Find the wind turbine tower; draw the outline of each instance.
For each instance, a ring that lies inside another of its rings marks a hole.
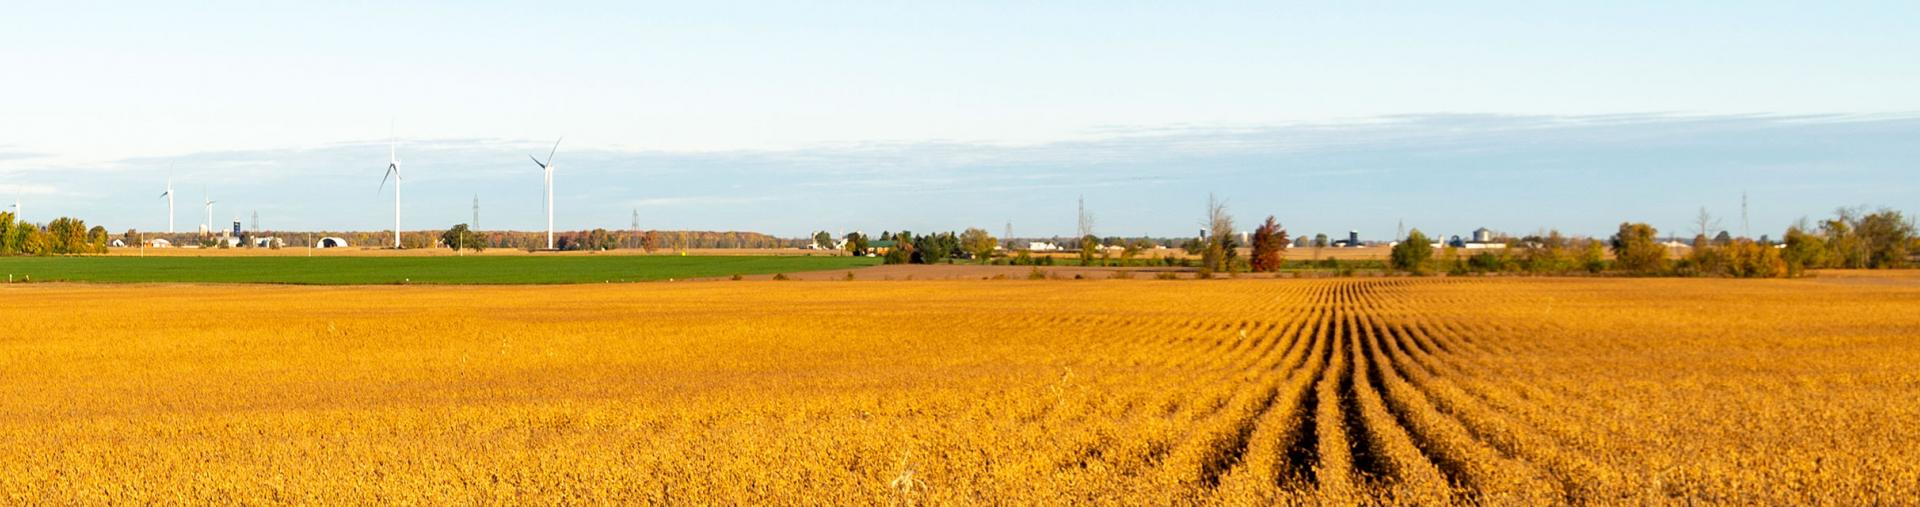
[[[553,177],[554,173],[553,156],[557,151],[557,147],[564,138],[557,140],[546,161],[542,161],[530,155],[534,162],[542,168],[545,188],[544,206],[546,210],[547,222],[547,250],[554,250],[553,225]]]
[[[214,205],[217,201],[212,200],[203,194],[203,205],[205,210],[206,220],[203,230],[208,233],[215,231],[211,226],[211,222],[213,214]]]
[[[478,231],[480,226],[479,221],[480,212],[479,200],[476,193],[473,199],[472,210],[472,229]]]
[[[390,142],[390,162],[380,184],[383,191],[386,180],[390,178],[394,181],[395,189],[395,202],[394,215],[395,223],[393,248],[401,248],[401,188],[402,178],[400,172],[400,163],[397,158],[397,142]]]
[[[171,182],[171,178],[169,178],[165,192],[159,196],[167,200],[168,216],[168,224],[167,231],[170,235],[175,232],[175,194]]]

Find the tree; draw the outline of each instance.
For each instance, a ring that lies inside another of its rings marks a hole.
[[[1720,220],[1709,213],[1703,205],[1700,209],[1695,219],[1695,230],[1696,236],[1710,236],[1714,235],[1715,231],[1720,228]]]
[[[22,222],[26,226],[20,230],[26,231],[21,235],[20,246],[20,253],[37,256],[46,256],[55,253],[52,238],[47,232],[36,226]]]
[[[1123,261],[1129,263],[1145,251],[1155,247],[1151,240],[1144,237],[1126,241],[1124,243],[1122,254]]]
[[[468,224],[458,224],[441,234],[440,241],[447,247],[456,251],[463,249],[479,252],[484,251],[486,244],[485,238],[470,229]]]
[[[1606,269],[1605,248],[1599,240],[1587,239],[1579,257],[1580,266],[1589,273],[1596,274],[1600,273]]]
[[[1719,274],[1744,278],[1770,278],[1787,276],[1789,271],[1779,249],[1766,246],[1745,238],[1740,238],[1724,247],[1725,267]]]
[[[1824,237],[1809,231],[1804,218],[1786,231],[1781,255],[1786,266],[1787,276],[1800,276],[1808,269],[1825,267],[1827,262],[1827,245]]]
[[[1643,274],[1657,272],[1665,269],[1667,249],[1655,239],[1658,230],[1645,223],[1621,223],[1618,232],[1610,239],[1610,245],[1616,259],[1615,266],[1626,271]]]
[[[87,230],[87,253],[93,253],[102,254],[107,253],[109,244],[111,240],[107,229],[101,226],[96,225]]]
[[[1101,246],[1101,242],[1099,238],[1091,234],[1085,234],[1079,240],[1079,257],[1082,266],[1089,266],[1093,264],[1093,259]]]
[[[1416,228],[1411,231],[1407,238],[1392,247],[1390,254],[1390,262],[1394,269],[1405,271],[1415,274],[1425,274],[1433,256],[1431,240]]]
[[[664,239],[658,231],[654,230],[647,230],[641,237],[641,246],[644,251],[650,254],[658,250],[664,242]]]
[[[68,254],[91,253],[87,227],[83,220],[69,217],[59,217],[48,223],[46,230],[47,239],[50,253],[57,254]]]
[[[977,228],[968,228],[958,237],[961,248],[974,260],[985,261],[991,258],[998,245],[998,240],[983,229]]]
[[[1275,217],[1270,215],[1261,226],[1256,229],[1252,237],[1253,249],[1251,263],[1253,272],[1271,272],[1279,270],[1282,264],[1284,254],[1289,244],[1287,232],[1280,226]]]
[[[949,232],[924,235],[914,238],[911,261],[922,264],[937,264],[943,262],[960,249],[960,242],[954,234]]]
[[[844,246],[852,256],[862,256],[866,255],[869,244],[866,236],[858,232],[848,233],[845,237],[846,242]]]
[[[1564,273],[1573,269],[1572,255],[1569,249],[1570,241],[1558,231],[1554,230],[1544,235],[1535,235],[1522,238],[1522,261],[1526,270],[1535,273]]]
[[[832,235],[825,231],[818,231],[813,236],[813,244],[816,249],[833,249],[833,239]]]
[[[1181,248],[1189,255],[1203,255],[1206,250],[1206,243],[1200,238],[1191,238],[1181,242]]]
[[[579,241],[575,248],[599,251],[617,249],[617,240],[610,232],[603,228],[596,228],[588,232],[584,241]]]
[[[1237,243],[1234,239],[1234,223],[1227,210],[1226,203],[1209,194],[1206,223],[1209,236],[1206,240],[1205,249],[1202,254],[1203,260],[1202,271],[1206,273],[1231,271],[1234,267],[1234,261],[1237,257]]]
[[[1867,267],[1874,269],[1890,269],[1907,267],[1911,260],[1913,244],[1916,234],[1914,223],[1905,219],[1898,211],[1882,209],[1882,210],[1862,216],[1853,228],[1867,251]]]
[[[914,253],[913,235],[909,232],[904,230],[890,236],[882,235],[886,239],[892,241],[893,245],[883,257],[883,264],[911,264],[915,258]]]
[[[21,240],[23,240],[24,226],[17,224],[14,213],[0,211],[0,255],[11,255],[20,253]]]

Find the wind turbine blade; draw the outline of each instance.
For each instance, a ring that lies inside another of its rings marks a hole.
[[[534,161],[536,164],[544,169],[547,167],[547,164],[542,162],[536,157],[532,155],[529,155],[530,159]]]
[[[560,143],[564,138],[564,137],[556,140],[556,143],[551,151],[547,160],[546,164],[543,164],[543,167],[550,165]]]
[[[393,166],[389,166],[388,171],[383,175],[383,179],[379,187],[376,191],[376,195],[384,191],[384,185],[390,177],[394,176],[394,171],[392,167]]]

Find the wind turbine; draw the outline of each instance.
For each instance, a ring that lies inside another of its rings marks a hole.
[[[17,196],[16,201],[10,207],[14,209],[14,216],[16,220],[24,220],[21,205]]]
[[[394,248],[401,248],[400,228],[401,210],[401,184],[400,163],[397,158],[397,148],[395,142],[390,142],[390,161],[382,181],[380,190],[384,189],[385,183],[390,176],[395,183],[395,207],[394,216],[395,220],[394,235]]]
[[[208,199],[203,193],[203,199],[206,216],[205,233],[212,234],[214,230],[211,226],[211,222],[213,214],[214,205],[217,201]]]
[[[563,138],[556,140],[555,146],[550,152],[548,159],[544,163],[536,157],[530,155],[534,162],[543,169],[545,188],[545,197],[544,202],[547,218],[547,250],[554,250],[553,229],[553,182],[554,166],[552,162],[554,154],[557,153],[557,148]]]
[[[175,208],[174,193],[171,182],[171,177],[167,181],[166,191],[159,197],[167,199],[168,211],[168,233],[171,234],[175,232]]]

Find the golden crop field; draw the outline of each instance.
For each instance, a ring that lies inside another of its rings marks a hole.
[[[937,505],[1386,503],[1593,504],[1694,502],[1745,505],[1910,503],[1920,492],[1920,278],[1793,280],[1651,279],[1493,279],[730,282],[530,287],[365,287],[0,285],[0,503],[407,503],[584,503]]]

